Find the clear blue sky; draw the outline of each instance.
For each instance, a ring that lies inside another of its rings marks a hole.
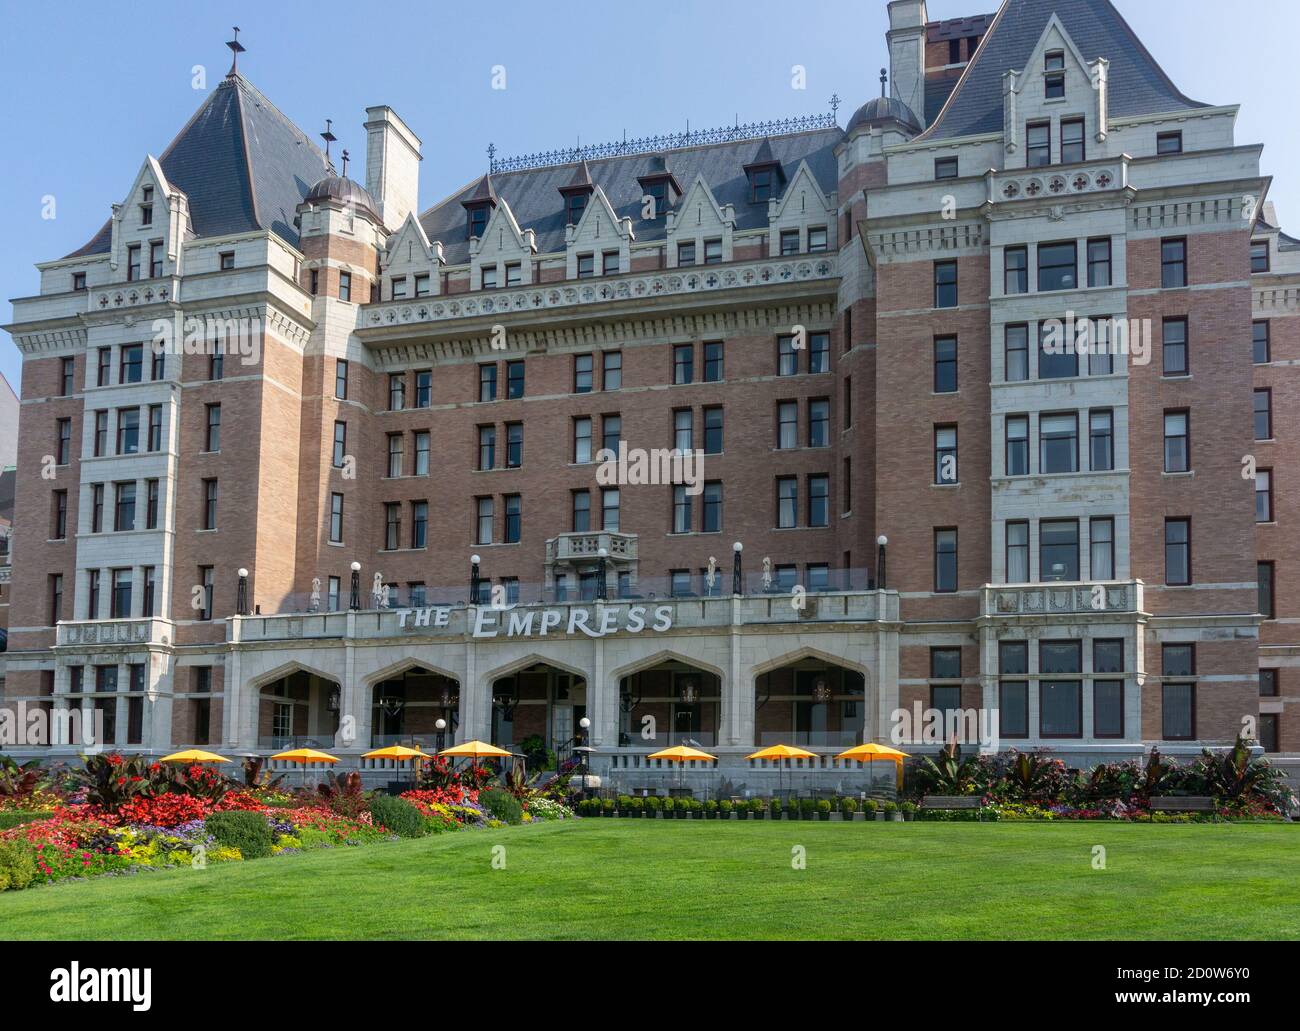
[[[10,298],[37,292],[36,262],[58,258],[88,241],[129,187],[146,153],[159,154],[207,95],[191,88],[191,67],[204,64],[210,88],[227,72],[230,26],[238,22],[247,50],[240,69],[302,128],[315,134],[329,116],[342,146],[363,157],[365,106],[392,105],[424,141],[421,208],[485,171],[488,141],[504,155],[683,129],[825,111],[832,92],[842,97],[841,125],[856,106],[877,93],[887,25],[884,0],[711,0],[549,5],[502,0],[488,7],[394,0],[370,6],[332,1],[211,4],[178,0],[161,8],[113,1],[0,2],[0,175],[6,184],[0,209],[0,321],[11,321]],[[1242,104],[1237,140],[1265,142],[1264,171],[1279,177],[1271,192],[1285,226],[1300,227],[1300,176],[1282,173],[1300,164],[1296,131],[1295,39],[1300,32],[1300,5],[1291,0],[1232,5],[1220,0],[1117,0],[1117,6],[1181,89],[1198,101]],[[998,0],[929,0],[931,19],[993,11]],[[7,334],[0,334],[0,371],[17,386],[21,362]],[[791,89],[791,65],[807,68],[807,90]],[[506,90],[491,89],[492,66],[506,67]],[[42,197],[56,197],[57,218],[41,219]]]

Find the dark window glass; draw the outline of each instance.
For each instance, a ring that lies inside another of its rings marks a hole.
[[[934,308],[956,307],[958,301],[958,266],[955,260],[935,261],[933,267],[934,289]]]
[[[1185,238],[1161,240],[1161,278],[1162,288],[1172,288],[1185,287],[1187,283],[1186,252],[1187,242]]]
[[[934,393],[956,392],[958,388],[957,337],[939,337],[934,340]]]
[[[1037,252],[1038,260],[1038,291],[1044,291],[1074,289],[1077,285],[1077,246],[1075,241],[1039,244]]]
[[[1165,555],[1166,585],[1186,585],[1191,583],[1190,568],[1190,521],[1184,518],[1175,518],[1165,520]]]
[[[1040,541],[1040,576],[1043,581],[1062,581],[1073,582],[1079,580],[1079,545],[1077,520],[1042,520],[1039,527]]]

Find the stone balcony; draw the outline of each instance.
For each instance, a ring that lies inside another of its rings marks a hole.
[[[1083,615],[1107,616],[1140,614],[1143,610],[1143,582],[1139,580],[1122,581],[1074,582],[1006,585],[985,585],[982,589],[981,619],[1038,618],[1056,616],[1075,617]]]
[[[638,555],[638,535],[601,531],[563,533],[546,541],[546,563],[598,560],[600,549],[604,548],[609,559],[615,562],[636,562]]]
[[[987,176],[988,203],[993,204],[1021,201],[1050,202],[1054,200],[1064,201],[1082,195],[1126,190],[1129,186],[1128,176],[1129,160],[1125,155],[1111,160],[1086,162],[1072,165],[1056,165],[989,172]]]
[[[159,645],[166,646],[174,640],[174,626],[170,620],[158,618],[140,618],[136,619],[115,619],[86,621],[60,621],[57,626],[56,647],[87,647]]]

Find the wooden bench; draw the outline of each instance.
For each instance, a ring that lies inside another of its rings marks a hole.
[[[982,808],[981,799],[977,796],[947,796],[933,795],[924,797],[919,807],[923,810],[978,810]],[[976,818],[982,822],[982,814],[978,814]]]
[[[1205,812],[1216,813],[1217,809],[1213,798],[1206,796],[1152,796],[1149,805],[1153,819],[1155,812]]]

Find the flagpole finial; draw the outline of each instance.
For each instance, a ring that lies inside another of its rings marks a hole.
[[[237,74],[237,62],[239,54],[247,50],[239,41],[239,34],[240,30],[238,26],[233,26],[234,39],[227,41],[225,45],[232,51],[232,63],[230,71],[228,73],[227,78],[234,78]]]

